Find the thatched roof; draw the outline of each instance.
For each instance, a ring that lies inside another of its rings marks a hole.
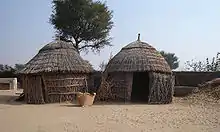
[[[72,43],[59,40],[54,40],[56,41],[51,42],[43,47],[43,48],[39,50],[38,54],[33,58],[26,64],[24,69],[23,69],[18,73],[23,74],[28,74],[45,73],[49,72],[68,73],[89,73],[93,71],[92,67],[89,63],[82,59],[82,58],[75,49],[72,44]]]
[[[140,36],[139,34],[138,40],[133,42],[122,48],[120,52],[113,57],[109,62],[106,69],[106,72],[136,72],[141,71],[139,72],[147,71],[160,72],[171,73],[171,70],[168,64],[162,55],[153,47],[147,43],[145,42],[140,41]]]

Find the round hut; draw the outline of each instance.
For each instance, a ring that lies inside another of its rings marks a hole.
[[[140,34],[138,34],[138,40],[133,42],[122,48],[120,52],[115,55],[109,62],[105,70],[104,74],[107,75],[105,82],[112,84],[108,84],[110,90],[106,93],[102,85],[101,86],[97,94],[99,99],[102,100],[101,98],[102,94],[107,94],[111,94],[111,99],[119,101],[145,102],[151,104],[166,104],[172,102],[173,93],[174,81],[171,70],[168,64],[162,55],[153,47],[147,43],[140,41]]]
[[[90,84],[90,75],[94,69],[92,67],[87,61],[83,60],[74,47],[71,42],[68,42],[59,40],[55,40],[46,45],[41,49],[39,50],[38,54],[31,59],[19,73],[21,75],[24,92],[25,99],[27,103],[35,104],[50,103],[56,102],[71,101],[75,99],[75,92],[87,90],[84,88],[88,88]]]

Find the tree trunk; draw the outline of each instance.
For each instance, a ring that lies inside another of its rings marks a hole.
[[[76,43],[76,50],[80,55],[79,48],[79,43]]]
[[[79,49],[79,42],[75,40],[75,47],[78,53],[80,54]]]

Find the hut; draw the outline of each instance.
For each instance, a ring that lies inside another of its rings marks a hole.
[[[90,81],[90,76],[93,70],[92,66],[86,61],[82,59],[78,52],[76,50],[71,42],[69,42],[58,40],[54,40],[39,50],[38,54],[33,57],[25,66],[19,73],[22,80],[22,85],[24,92],[25,99],[27,103],[36,104],[50,103],[57,102],[70,101],[74,100],[75,96],[75,92],[82,91],[89,87]]]
[[[168,64],[162,55],[153,47],[147,43],[140,41],[140,34],[138,34],[138,40],[133,42],[122,48],[120,52],[115,55],[108,63],[104,72],[105,78],[105,82],[111,83],[111,86],[109,83],[108,86],[110,87],[107,93],[108,95],[111,94],[111,97],[106,97],[115,100],[119,101],[140,102],[152,104],[164,104],[171,103],[173,95],[174,79],[172,75],[172,72]],[[102,98],[102,94],[106,94],[104,89],[102,85],[106,85],[102,84],[98,91],[97,95],[98,95],[99,100],[103,100]]]

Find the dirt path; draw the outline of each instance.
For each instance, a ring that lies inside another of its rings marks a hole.
[[[189,132],[220,132],[220,105],[215,105],[211,106],[209,105],[205,107],[197,105],[190,106],[186,103],[178,103],[167,105],[96,105],[87,108],[75,107],[71,104],[60,104],[38,105],[31,105],[10,103],[5,103],[3,100],[2,95],[9,95],[11,94],[1,93],[0,91],[0,131],[3,132],[119,132],[126,131],[135,132],[133,131],[142,132]]]

